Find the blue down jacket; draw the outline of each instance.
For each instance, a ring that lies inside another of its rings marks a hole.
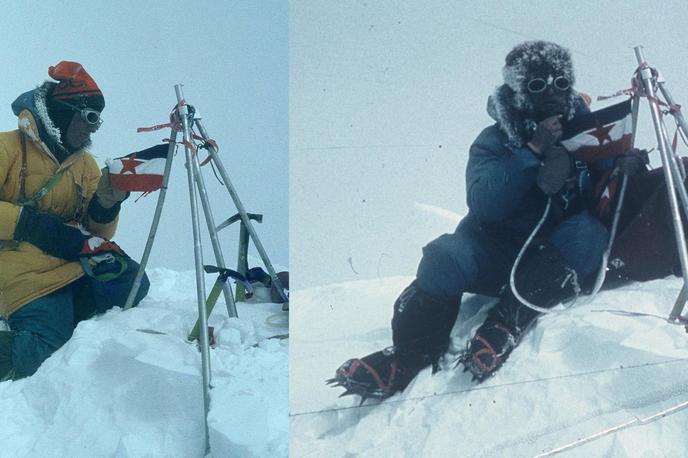
[[[495,110],[494,106],[499,104],[498,92],[488,103],[488,112],[496,118],[497,123],[484,129],[471,146],[466,171],[466,195],[469,211],[453,234],[444,234],[424,247],[417,277],[421,288],[434,294],[453,295],[466,291],[493,295],[508,279],[508,273],[519,250],[542,216],[547,202],[547,196],[536,186],[536,178],[541,162],[526,146],[528,135],[523,120],[504,117],[505,110]],[[565,221],[575,216],[575,224],[570,224],[565,228],[567,233],[556,236],[563,239],[589,237],[595,238],[594,250],[604,245],[607,235],[605,227],[587,212],[592,195],[590,172],[585,164],[576,164],[568,186],[552,199],[552,210],[538,236],[548,238]],[[576,103],[575,112],[589,111],[581,99]],[[520,122],[521,128],[515,129],[506,124]],[[579,245],[582,252],[588,247]],[[581,252],[580,257],[592,254]]]

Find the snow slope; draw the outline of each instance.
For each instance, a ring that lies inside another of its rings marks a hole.
[[[576,70],[576,88],[594,97],[626,89],[637,64],[632,47],[644,44],[646,59],[661,70],[677,102],[688,100],[684,52],[688,12],[678,0],[668,0],[660,6],[646,2],[591,2],[512,1],[452,2],[444,0],[319,2],[295,0],[290,2],[290,248],[292,323],[290,350],[290,453],[299,457],[342,456],[530,456],[688,400],[688,355],[685,330],[656,318],[624,316],[592,310],[619,308],[667,316],[681,285],[673,278],[606,292],[566,314],[544,317],[495,377],[476,389],[467,376],[447,363],[433,378],[427,370],[403,393],[379,405],[358,407],[356,400],[336,397],[341,391],[324,386],[341,362],[391,345],[392,302],[414,274],[424,244],[455,227],[456,215],[466,214],[464,172],[469,147],[481,130],[493,122],[485,111],[487,98],[501,82],[505,55],[518,43],[532,38],[555,41],[571,49]],[[631,427],[569,451],[568,456],[687,456],[688,442],[682,430],[688,413],[681,411],[645,425]],[[466,297],[454,336],[455,356],[485,315],[484,300]],[[636,145],[647,149],[657,146],[647,106],[642,104]],[[659,165],[658,154],[652,153],[652,164]],[[661,31],[647,23],[662,24]],[[604,106],[595,100],[593,110]]]
[[[179,272],[158,268],[149,271],[152,286],[149,295],[138,307],[125,312],[118,309],[79,324],[71,340],[43,364],[34,376],[20,381],[0,383],[0,457],[204,457],[202,380],[200,353],[195,344],[188,344],[185,338],[197,316],[194,272]],[[209,418],[211,453],[215,457],[238,456],[246,457],[287,456],[287,414],[288,341],[268,338],[287,332],[288,320],[279,304],[257,303],[238,303],[239,318],[228,319],[225,304],[218,303],[209,321],[215,328],[217,346],[210,351],[213,382]],[[153,334],[142,330],[154,330],[166,334]]]
[[[683,326],[672,325],[656,317],[619,315],[608,310],[666,315],[682,284],[675,278],[630,285],[616,291],[600,293],[592,302],[581,304],[566,313],[543,316],[494,377],[477,386],[468,375],[451,364],[492,303],[487,297],[466,296],[453,335],[453,345],[441,371],[431,377],[431,369],[423,371],[405,392],[380,403],[370,400],[360,407],[356,398],[336,398],[343,390],[326,387],[324,380],[334,375],[336,367],[350,357],[362,356],[391,344],[390,322],[393,300],[412,277],[393,277],[323,286],[292,292],[293,320],[315,322],[320,326],[300,327],[291,348],[290,409],[291,421],[290,455],[299,457],[448,456],[520,457],[541,454],[616,426],[635,421],[635,425],[569,450],[563,456],[648,457],[683,457],[688,449],[684,428],[688,417],[688,408],[640,426],[639,421],[670,407],[688,402],[688,337]]]

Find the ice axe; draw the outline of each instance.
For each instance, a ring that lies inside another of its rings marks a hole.
[[[230,277],[243,285],[246,291],[246,297],[249,298],[253,295],[253,287],[249,281],[240,273],[231,269],[208,265],[204,265],[203,268],[206,273],[219,273],[218,277],[213,286],[206,301],[206,313],[208,317],[213,309],[223,289],[224,285]],[[199,338],[200,316],[187,338],[190,342]]]

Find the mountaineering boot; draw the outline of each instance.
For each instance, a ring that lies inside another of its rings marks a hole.
[[[12,361],[12,355],[11,348],[13,331],[0,331],[0,382],[13,379],[14,375],[14,369]]]
[[[335,377],[326,381],[329,385],[345,387],[346,391],[342,395],[355,394],[361,396],[363,402],[366,398],[384,399],[406,388],[420,371],[432,364],[434,373],[438,368],[438,360],[447,349],[450,341],[449,336],[458,313],[460,296],[452,296],[448,297],[429,294],[419,289],[415,281],[406,288],[395,302],[392,324],[394,346],[368,355],[362,358],[349,359],[337,369]]]
[[[460,356],[458,363],[464,365],[464,371],[470,371],[474,380],[481,382],[495,373],[519,343],[522,337],[534,324],[540,313],[522,304],[512,293],[511,289],[507,284],[506,291],[500,300],[488,313],[487,317],[468,344],[467,350]],[[564,260],[557,248],[547,243],[541,243],[530,257],[526,258],[518,267],[515,277],[515,282],[518,293],[529,302],[539,307],[550,308],[568,299],[576,297],[580,292],[577,274]]]
[[[361,404],[368,398],[382,400],[399,391],[403,391],[423,368],[436,363],[433,355],[422,353],[399,353],[395,347],[390,347],[359,358],[349,359],[337,369],[335,377],[326,381],[329,385],[342,386],[347,390],[339,397],[355,394],[361,396]]]

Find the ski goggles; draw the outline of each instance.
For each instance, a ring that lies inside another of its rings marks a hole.
[[[529,92],[535,94],[539,93],[544,92],[547,87],[551,85],[556,89],[560,91],[564,91],[570,88],[570,83],[569,79],[563,76],[559,76],[554,78],[550,75],[547,79],[543,78],[534,78],[529,81],[526,86]]]
[[[86,107],[80,108],[67,102],[56,100],[58,102],[69,107],[73,110],[80,113],[80,115],[83,121],[90,126],[95,127],[100,127],[103,122],[100,112],[94,109]]]

